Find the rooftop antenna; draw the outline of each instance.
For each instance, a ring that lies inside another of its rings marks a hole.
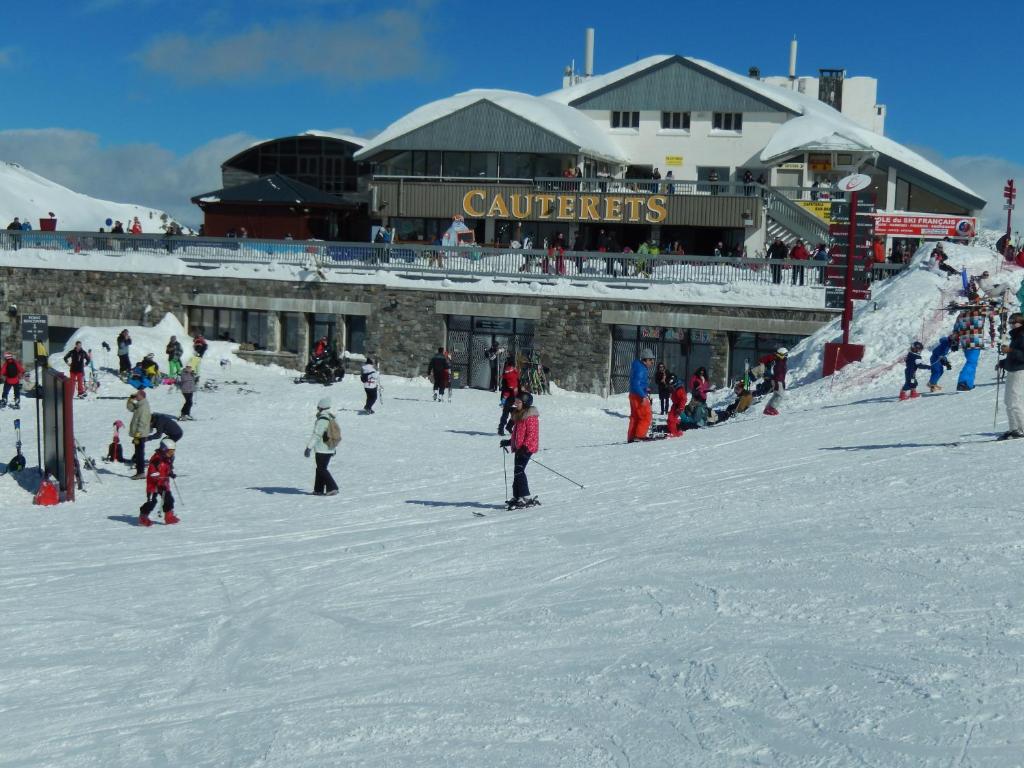
[[[791,85],[791,89],[795,90],[796,84],[797,46],[798,48],[797,38],[795,34],[790,44],[789,63],[789,80]]]

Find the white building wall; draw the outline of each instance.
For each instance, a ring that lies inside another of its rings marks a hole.
[[[610,112],[606,110],[582,110],[612,136],[636,165],[651,165],[659,169],[663,178],[670,169],[677,180],[697,180],[697,166],[729,167],[733,179],[737,168],[762,168],[758,156],[787,116],[782,113],[743,113],[741,132],[716,131],[712,129],[712,112],[691,112],[690,131],[672,130],[661,130],[661,111],[640,111],[640,129],[614,129],[610,127]],[[682,165],[668,165],[669,157],[682,157]]]
[[[843,106],[842,113],[861,126],[883,136],[886,111],[886,107],[877,103],[877,79],[865,76],[845,77],[843,84]],[[803,76],[796,78],[795,91],[818,98],[819,81],[818,77]],[[786,76],[770,76],[762,79],[767,83],[788,90],[795,89]]]

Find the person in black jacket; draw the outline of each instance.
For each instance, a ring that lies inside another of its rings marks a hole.
[[[785,244],[780,238],[776,238],[768,250],[768,258],[774,260],[779,260],[786,259],[788,255],[788,250]],[[773,263],[770,267],[773,284],[781,284],[781,279],[782,265]]]
[[[82,346],[82,341],[76,341],[74,347],[65,355],[63,359],[69,366],[71,382],[76,386],[78,398],[84,398],[86,394],[84,382],[85,368],[91,360],[89,353]]]
[[[183,431],[175,418],[167,414],[159,413],[152,413],[150,419],[150,425],[151,433],[144,441],[159,440],[165,436],[177,442],[181,440],[183,436]]]
[[[658,363],[654,374],[655,384],[657,385],[660,407],[660,415],[666,415],[672,390],[669,382],[671,375],[664,363]]]
[[[921,362],[921,353],[924,347],[920,341],[915,341],[911,346],[910,350],[906,357],[905,364],[905,382],[900,392],[899,398],[901,401],[919,397],[917,390],[918,383],[916,379],[916,372],[919,370],[930,370],[931,366]]]
[[[1006,408],[1009,425],[1009,429],[997,439],[1002,440],[1024,438],[1024,315],[1017,311],[1007,319],[1010,326],[1010,343],[1005,349],[1006,357],[998,363],[997,367],[1006,373],[1004,401]]]

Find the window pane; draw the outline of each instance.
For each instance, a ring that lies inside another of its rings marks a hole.
[[[739,131],[742,129],[742,114],[737,112],[734,116],[734,130]]]
[[[690,112],[682,113],[682,123],[681,127],[686,130],[690,130]]]
[[[639,115],[639,111],[634,111],[636,112],[632,112],[632,116],[631,127],[635,128],[639,128],[640,122]]]
[[[443,172],[445,177],[466,177],[470,175],[469,152],[453,152],[449,151],[444,153],[444,159]]]
[[[346,351],[356,354],[365,354],[366,324],[366,317],[362,316],[346,316],[346,322],[347,334]]]
[[[282,350],[288,352],[295,353],[299,353],[299,332],[301,315],[294,313],[284,313],[282,316]]]
[[[713,129],[722,129],[722,113],[713,113]]]
[[[671,128],[671,121],[672,113],[662,112],[662,116],[661,123],[662,129],[666,129]]]
[[[611,127],[616,128],[620,127],[620,123],[621,113],[617,111],[613,111],[611,114]]]

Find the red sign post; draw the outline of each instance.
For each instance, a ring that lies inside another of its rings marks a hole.
[[[1003,197],[1007,200],[1004,206],[1007,211],[1007,219],[1006,234],[1007,238],[1011,238],[1011,224],[1012,212],[1014,208],[1014,202],[1016,194],[1016,190],[1013,179],[1009,179],[1004,189]]]

